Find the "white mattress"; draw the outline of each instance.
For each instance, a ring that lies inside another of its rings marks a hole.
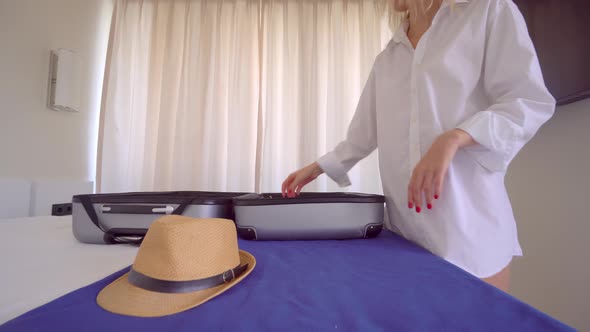
[[[137,248],[129,245],[92,245],[79,243],[72,234],[71,217],[52,217],[48,216],[16,219],[0,220],[0,324],[79,288],[99,280],[133,263]]]

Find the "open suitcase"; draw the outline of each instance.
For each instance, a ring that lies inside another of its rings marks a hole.
[[[139,192],[108,194],[101,194],[79,195],[73,197],[72,207],[73,231],[75,238],[82,243],[103,244],[126,243],[139,243],[147,231],[152,222],[164,215],[171,214],[182,215],[197,218],[217,218],[234,219],[232,199],[245,193],[202,192],[192,191],[176,191],[174,192]]]
[[[375,195],[352,193],[302,193],[296,198],[283,198],[281,194],[252,194],[236,197],[234,203],[235,220],[240,238],[256,240],[323,240],[365,238],[375,237],[380,233],[383,227],[385,197],[380,195]]]

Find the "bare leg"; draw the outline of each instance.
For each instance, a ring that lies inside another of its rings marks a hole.
[[[483,278],[482,280],[486,282],[507,293],[509,292],[510,276],[510,265],[509,265],[501,271],[496,274],[492,276],[487,278]]]

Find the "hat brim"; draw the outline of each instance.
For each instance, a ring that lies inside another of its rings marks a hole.
[[[128,272],[101,290],[97,297],[97,304],[104,309],[110,312],[123,315],[141,317],[157,317],[169,315],[181,312],[195,307],[202,304],[226,291],[238,283],[251,273],[255,266],[256,262],[255,258],[248,252],[240,250],[239,254],[240,258],[240,265],[248,264],[247,270],[241,275],[232,281],[228,283],[212,288],[190,293],[163,293],[146,290],[135,286],[129,283],[127,278]]]

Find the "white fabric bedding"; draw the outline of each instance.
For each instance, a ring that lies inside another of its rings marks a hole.
[[[73,236],[71,224],[71,216],[63,217],[38,217],[0,220],[0,324],[79,288],[99,280],[132,264],[138,247],[126,245],[93,245],[79,243]]]

